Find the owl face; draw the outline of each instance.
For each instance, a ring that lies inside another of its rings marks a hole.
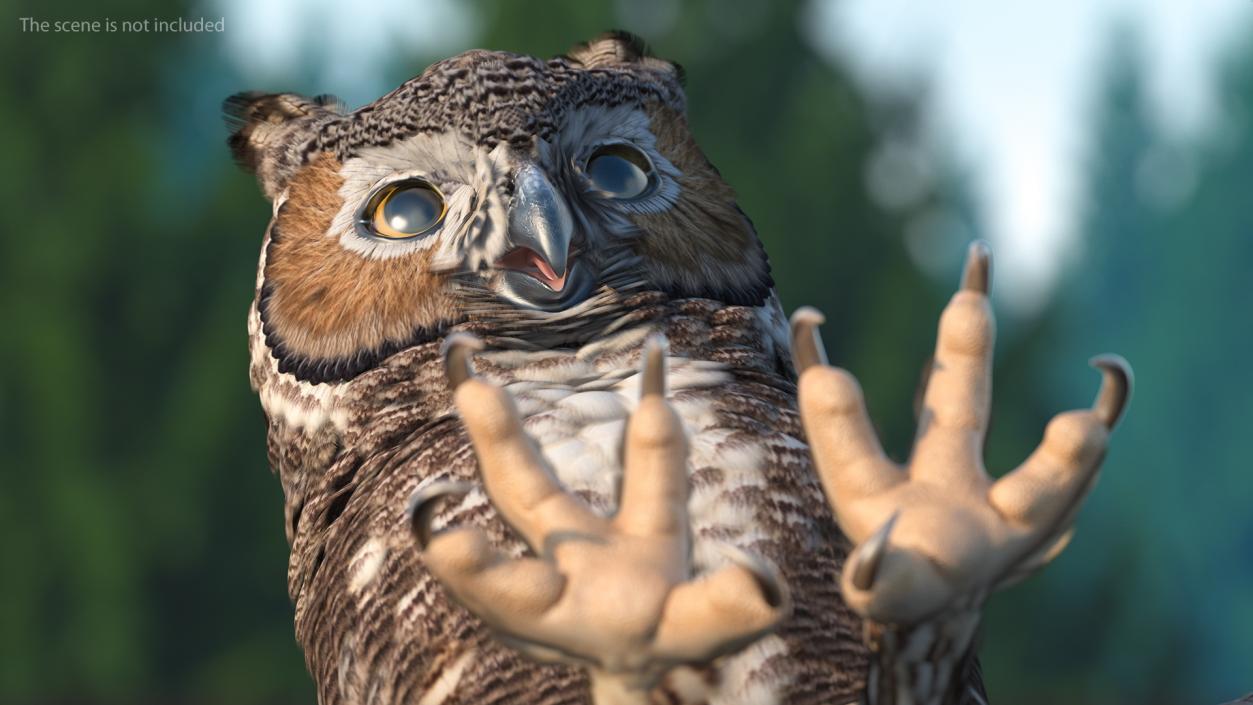
[[[258,269],[257,334],[282,373],[313,384],[346,381],[399,350],[463,324],[508,328],[511,336],[556,345],[584,340],[622,313],[631,295],[648,289],[676,297],[706,297],[736,304],[761,304],[770,293],[769,268],[753,228],[687,130],[678,68],[644,54],[637,39],[614,33],[549,61],[499,52],[472,51],[434,65],[380,100],[348,114],[330,98],[240,93],[226,102],[236,158],[255,173],[275,208]]]

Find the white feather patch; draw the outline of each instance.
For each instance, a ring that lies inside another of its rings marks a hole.
[[[270,419],[286,424],[289,428],[311,434],[328,424],[341,432],[347,428],[348,412],[342,403],[346,387],[341,384],[310,384],[278,370],[278,362],[266,344],[259,309],[255,301],[250,307],[248,319],[250,365],[255,375],[258,371],[266,381],[257,390],[263,408]],[[269,240],[268,233],[258,261],[257,290],[262,287]],[[286,201],[285,193],[278,201]]]
[[[611,420],[624,420],[627,416],[627,409],[624,398],[619,394],[608,391],[585,391],[572,394],[564,398],[556,405],[558,409],[568,412],[575,423],[594,423]]]
[[[743,651],[723,661],[722,669],[723,683],[716,695],[709,701],[709,705],[742,705],[747,702],[756,705],[775,705],[780,702],[781,692],[789,686],[790,679],[780,676],[770,679],[767,684],[752,678],[754,673],[766,660],[787,654],[787,647],[784,641],[776,635],[769,635],[755,642]]]
[[[422,133],[385,145],[364,148],[343,164],[339,172],[343,182],[338,192],[342,203],[326,235],[337,238],[344,248],[369,258],[386,259],[435,248],[431,269],[453,269],[461,266],[466,238],[470,235],[465,228],[485,200],[480,188],[493,186],[494,162],[485,150],[472,144],[457,133]],[[372,193],[383,184],[418,176],[440,190],[444,197],[447,209],[441,224],[425,236],[404,240],[388,240],[362,237],[357,231],[358,214]]]
[[[348,589],[349,593],[355,595],[375,579],[388,553],[388,548],[384,541],[378,538],[372,538],[363,545],[352,558],[349,565],[349,582]]]
[[[459,656],[453,663],[442,670],[439,677],[418,701],[418,705],[440,705],[444,703],[457,687],[465,670],[475,657],[476,651],[471,649]]]

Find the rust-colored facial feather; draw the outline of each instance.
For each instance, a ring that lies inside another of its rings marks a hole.
[[[332,220],[341,207],[339,162],[330,154],[322,154],[294,176],[288,187],[290,196],[277,217],[265,267],[265,280],[269,295],[265,310],[267,322],[289,351],[311,360],[341,359],[410,339],[416,329],[436,327],[449,310],[450,303],[445,292],[446,276],[429,272],[430,250],[381,260],[369,258],[342,248],[337,234],[327,234]]]
[[[735,193],[704,155],[690,133],[684,115],[664,106],[653,106],[649,112],[651,129],[658,149],[681,173],[679,199],[671,208],[659,213],[634,215],[633,220],[646,234],[639,242],[639,251],[651,265],[653,275],[663,286],[681,289],[706,289],[713,283],[722,282],[731,287],[751,288],[768,279],[768,266],[751,224],[737,206]]]

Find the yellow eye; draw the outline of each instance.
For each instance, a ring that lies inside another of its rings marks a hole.
[[[637,149],[631,146],[622,144],[612,144],[600,148],[588,160],[585,171],[588,179],[596,190],[613,198],[622,199],[636,198],[644,194],[652,184],[652,167],[647,157]]]
[[[370,227],[374,234],[387,239],[404,239],[419,236],[434,228],[442,219],[447,208],[441,194],[432,186],[424,181],[413,179],[386,186],[373,199],[368,210]]]

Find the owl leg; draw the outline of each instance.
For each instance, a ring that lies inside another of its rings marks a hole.
[[[983,701],[957,674],[967,658],[985,599],[992,591],[1032,573],[1053,559],[1068,542],[1076,514],[1095,480],[1112,430],[1123,412],[1131,387],[1131,369],[1116,355],[1092,360],[1105,377],[1093,408],[1060,414],[1049,423],[1039,448],[1017,469],[994,482],[983,469],[982,449],[991,407],[991,374],[995,324],[987,295],[990,276],[990,251],[980,242],[971,247],[960,287],[941,317],[933,366],[922,399],[917,437],[910,461],[902,468],[885,457],[871,425],[859,385],[848,372],[828,366],[817,333],[822,314],[806,308],[793,315],[793,344],[798,372],[800,412],[821,482],[840,526],[856,546],[846,563],[841,582],[845,601],[867,620],[867,637],[873,654],[865,701],[877,705],[904,703],[935,705]]]
[[[703,663],[747,645],[772,629],[789,611],[790,603],[781,579],[761,561],[745,556],[712,573],[693,577],[689,557],[687,442],[680,419],[665,399],[665,342],[651,339],[645,349],[640,402],[627,427],[622,495],[618,513],[605,519],[564,491],[546,460],[526,433],[508,392],[475,376],[469,358],[477,343],[465,336],[452,336],[446,344],[446,360],[455,403],[476,451],[485,488],[495,507],[538,555],[534,558],[510,559],[494,548],[478,528],[462,527],[431,535],[429,523],[432,505],[447,494],[469,491],[469,486],[446,482],[416,494],[411,504],[411,516],[427,567],[459,603],[478,616],[506,642],[537,660],[579,664],[588,668],[597,705],[635,705],[649,702],[649,691],[675,665]]]

